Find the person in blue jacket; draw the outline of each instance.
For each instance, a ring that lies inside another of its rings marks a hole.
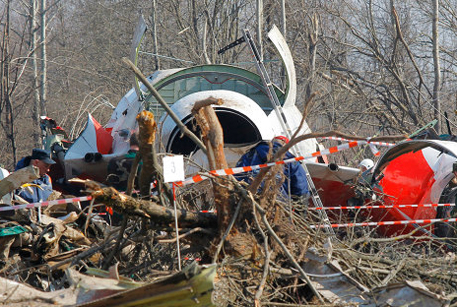
[[[39,170],[39,178],[31,182],[31,186],[24,188],[16,190],[15,194],[19,196],[28,202],[33,203],[41,201],[46,201],[53,191],[52,186],[52,182],[50,176],[46,173],[48,173],[52,164],[55,164],[55,161],[51,159],[51,155],[48,151],[41,149],[33,149],[31,156],[27,156],[21,159],[17,164],[14,170],[18,170],[27,166],[32,165],[36,166]]]
[[[281,192],[284,196],[289,197],[296,198],[304,196],[309,196],[309,192],[306,174],[305,171],[299,162],[284,164],[284,173],[285,179],[280,189]],[[267,163],[269,156],[270,146],[269,142],[262,141],[242,156],[237,163],[236,167],[249,166]],[[272,141],[272,148],[271,157],[283,146],[290,141],[284,136],[277,136]],[[250,183],[250,178],[255,177],[260,170],[254,170],[254,171],[237,176],[237,179]],[[290,152],[286,152],[283,160],[295,157]]]

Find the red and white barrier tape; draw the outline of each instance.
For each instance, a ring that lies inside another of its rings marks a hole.
[[[191,261],[195,261],[197,262],[201,261],[201,258],[186,257],[182,258],[185,260]]]
[[[444,207],[449,206],[447,207],[455,206],[455,203],[445,203],[441,204],[413,204],[391,205],[377,205],[355,206],[336,206],[330,207],[332,206],[326,207],[309,207],[308,210],[341,210],[362,209],[382,209],[401,208],[405,208],[426,207]]]
[[[368,140],[367,138],[366,143],[375,145],[382,146],[391,147],[397,145],[393,143],[381,142],[371,142],[369,138]],[[355,140],[351,140],[339,137],[320,137],[320,139],[324,139],[342,141],[344,141],[351,142]]]
[[[367,141],[353,141],[348,143],[332,147],[315,152],[308,156],[303,156],[291,158],[281,161],[273,162],[269,163],[250,166],[213,170],[203,174],[194,176],[186,179],[182,181],[175,182],[176,185],[181,186],[193,183],[199,182],[209,177],[208,175],[218,176],[231,175],[247,172],[264,168],[273,166],[278,165],[286,164],[303,160],[319,156],[331,154],[361,145],[367,144]]]
[[[21,205],[10,206],[0,207],[0,211],[9,211],[13,210],[24,209],[42,207],[60,204],[73,203],[80,201],[88,201],[92,199],[92,197],[90,196],[85,196],[83,197],[72,198],[64,199],[60,199],[56,200],[33,203],[32,203]]]
[[[394,225],[417,224],[429,224],[439,222],[446,222],[444,223],[452,222],[456,222],[457,218],[451,218],[449,219],[427,219],[407,220],[391,221],[371,222],[351,223],[341,224],[321,225],[310,225],[310,228],[314,229],[319,228],[324,228],[328,227],[335,228],[351,227],[368,226],[377,226]]]
[[[374,156],[378,157],[380,156],[380,152],[375,145],[374,145],[370,143],[368,143],[368,145],[371,151]]]

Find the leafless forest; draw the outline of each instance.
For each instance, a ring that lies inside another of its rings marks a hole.
[[[85,121],[85,115],[88,110],[103,124],[109,117],[120,98],[132,87],[133,77],[120,59],[124,56],[128,56],[133,33],[140,13],[144,16],[149,26],[148,36],[142,42],[139,67],[147,74],[155,70],[209,63],[237,63],[255,71],[246,45],[237,46],[221,56],[217,54],[218,50],[242,36],[241,30],[248,27],[254,34],[258,25],[257,1],[208,1],[156,0],[142,1],[74,0],[22,1],[2,0],[0,4],[1,58],[1,147],[0,162],[8,169],[40,142],[39,116],[47,115],[76,137]],[[307,120],[313,131],[339,130],[344,132],[368,137],[412,132],[435,118],[440,120],[440,133],[448,133],[445,116],[449,119],[451,129],[455,129],[456,90],[454,83],[457,63],[455,40],[457,28],[456,1],[389,0],[369,1],[285,1],[285,19],[282,14],[281,1],[264,0],[261,23],[264,36],[274,23],[284,30],[294,58],[298,77],[299,105],[303,105],[311,95],[315,95],[313,109]],[[281,66],[271,49],[267,38],[263,36],[262,45],[265,59],[277,83],[281,82]],[[354,163],[349,159],[343,163]]]

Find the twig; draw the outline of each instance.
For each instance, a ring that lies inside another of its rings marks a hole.
[[[384,286],[388,284],[389,283],[391,279],[393,279],[400,270],[404,267],[406,263],[406,259],[402,259],[398,266],[397,266],[392,270],[390,272],[382,281],[380,285],[380,286]]]
[[[293,256],[289,251],[282,241],[277,235],[270,225],[266,217],[265,211],[263,209],[260,205],[255,202],[254,203],[262,218],[263,223],[264,223],[268,230],[268,231],[278,244],[279,244],[289,260],[291,261],[294,266],[300,273],[321,303],[324,303],[323,299],[319,293],[312,284],[311,281],[307,275],[301,267],[296,261]],[[253,199],[250,200],[254,201]]]
[[[214,233],[206,229],[200,227],[196,227],[185,233],[180,235],[179,238],[180,239],[185,238],[185,237],[197,232],[202,232],[211,235],[215,234]],[[172,239],[165,239],[157,240],[158,243],[174,243],[176,242],[176,238]]]
[[[87,236],[87,230],[91,217],[94,205],[95,200],[96,199],[92,198],[89,208],[87,217],[85,222],[84,229],[84,235]]]
[[[130,196],[131,196],[132,192],[134,188],[135,177],[136,177],[138,170],[138,168],[141,157],[140,153],[137,153],[132,164],[128,179],[127,184],[126,194]]]
[[[123,217],[120,231],[115,246],[109,255],[105,260],[103,267],[104,271],[105,270],[109,269],[109,265],[114,257],[118,252],[127,226],[128,220],[128,216],[124,213]],[[134,181],[137,173],[138,167],[140,160],[140,155],[141,154],[137,153],[132,164],[128,179],[127,186],[126,194],[131,197],[134,186]]]
[[[68,258],[56,264],[55,264],[49,268],[49,272],[57,269],[61,267],[61,266],[71,262],[70,266],[78,262],[79,260],[90,256],[102,249],[107,245],[114,239],[113,236],[114,235],[119,231],[119,229],[111,232],[107,237],[100,245],[92,247],[74,257]]]
[[[408,234],[400,235],[395,237],[379,238],[374,238],[366,237],[360,238],[356,240],[353,240],[349,246],[351,248],[355,245],[360,243],[363,242],[393,242],[406,239],[413,238],[416,240],[446,240],[446,238],[433,237],[429,236],[414,236],[415,233],[421,230],[431,226],[433,224],[427,224],[414,229],[409,233]]]
[[[8,303],[7,302],[10,298],[17,290],[21,285],[22,284],[19,284],[11,291],[10,292],[3,302],[2,304]]]
[[[235,211],[231,220],[225,231],[224,235],[222,236],[221,240],[218,245],[214,254],[212,263],[216,263],[217,260],[220,252],[224,243],[236,221],[240,211],[244,198],[241,198],[238,202]],[[246,194],[246,190],[241,190],[241,192],[244,196]]]
[[[124,234],[128,221],[128,216],[125,214],[124,213],[121,226],[119,234],[117,238],[116,243],[113,249],[109,255],[105,260],[104,262],[103,269],[106,270],[109,268],[111,262],[114,257],[114,256],[118,251],[122,241]]]
[[[255,222],[257,228],[263,239],[264,245],[265,255],[263,271],[262,278],[260,282],[254,298],[255,304],[256,307],[260,307],[261,305],[260,299],[263,293],[264,288],[265,286],[269,271],[269,264],[271,256],[271,253],[268,248],[268,238],[260,226],[260,223],[257,217],[254,202],[252,202],[252,209]]]

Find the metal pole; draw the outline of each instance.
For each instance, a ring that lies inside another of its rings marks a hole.
[[[173,202],[175,219],[175,223],[176,239],[177,246],[178,260],[178,268],[180,272],[181,270],[181,258],[180,251],[179,234],[178,225],[177,210],[176,199],[175,184],[173,181],[172,185],[173,195]]]
[[[284,113],[280,102],[277,96],[272,83],[267,72],[259,53],[251,36],[248,30],[245,28],[244,33],[245,40],[248,44],[256,60],[256,63],[260,76],[267,91],[268,96],[279,121],[288,138],[291,138],[292,133],[291,129],[287,122],[287,119]],[[316,188],[310,175],[305,163],[301,160],[301,165],[305,171],[307,180],[313,203],[315,207],[323,207],[323,205]],[[325,211],[318,211],[319,216],[324,224],[324,230],[329,236],[335,237],[334,231],[331,227],[331,224]],[[293,146],[291,150],[294,155],[301,156],[300,152]]]

